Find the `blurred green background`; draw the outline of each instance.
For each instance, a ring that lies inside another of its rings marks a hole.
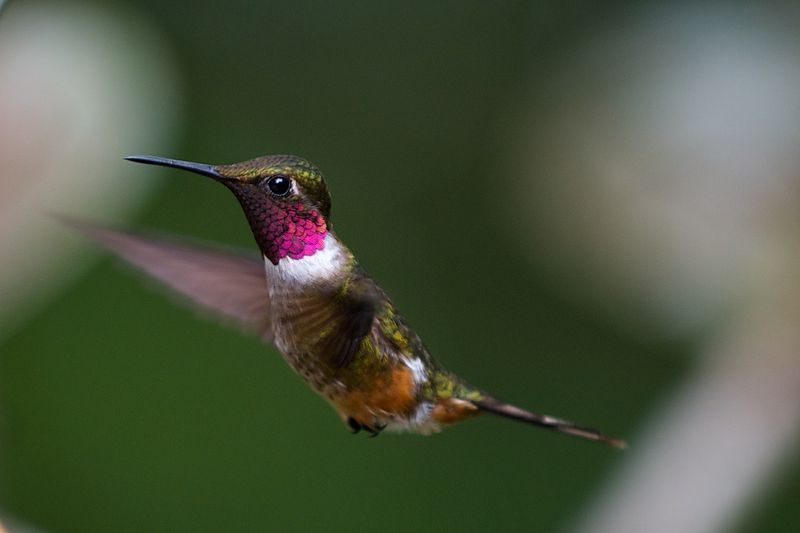
[[[576,285],[574,272],[552,269],[549,247],[536,248],[546,224],[526,231],[530,210],[514,200],[516,181],[539,179],[547,170],[533,153],[523,173],[516,139],[532,116],[569,105],[568,92],[547,85],[580,46],[603,46],[601,29],[627,19],[648,2],[248,2],[170,1],[79,3],[81,10],[99,10],[158,40],[178,97],[147,100],[157,115],[181,114],[171,141],[124,146],[104,172],[152,184],[152,191],[129,216],[101,215],[90,204],[70,213],[136,228],[150,228],[253,248],[246,222],[232,196],[212,182],[187,174],[126,164],[121,156],[143,152],[213,163],[232,162],[268,153],[297,153],[320,165],[332,191],[334,228],[394,300],[437,358],[452,370],[508,401],[589,424],[629,439],[634,450],[643,424],[697,365],[695,354],[730,308],[698,326],[665,334],[620,319]],[[485,416],[430,437],[385,434],[374,440],[350,435],[328,405],[313,394],[270,347],[198,317],[108,257],[83,246],[73,260],[97,259],[0,341],[0,488],[4,515],[47,531],[236,531],[269,530],[486,531],[568,531],[627,454]],[[800,470],[790,461],[731,530],[738,531],[795,531],[800,519]],[[0,18],[0,35],[11,28],[26,2],[10,2]],[[101,32],[97,47],[115,46],[115,32]],[[121,118],[108,132],[129,127]]]

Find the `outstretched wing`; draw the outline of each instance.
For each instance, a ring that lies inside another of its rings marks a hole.
[[[270,319],[270,304],[263,262],[260,258],[238,252],[227,251],[203,245],[184,243],[161,237],[151,237],[113,229],[74,219],[62,219],[69,225],[120,257],[202,308],[232,320],[246,330],[254,332],[267,341],[272,341],[272,329]]]

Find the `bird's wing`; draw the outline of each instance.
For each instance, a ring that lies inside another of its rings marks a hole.
[[[358,269],[347,285],[345,291],[339,293],[335,299],[340,314],[340,318],[336,335],[329,335],[324,341],[324,353],[330,354],[331,362],[334,367],[343,367],[349,365],[355,356],[362,342],[372,329],[375,321],[376,314],[383,299],[382,292],[372,279]]]
[[[370,333],[375,324],[375,317],[383,301],[383,294],[379,287],[357,267],[342,286],[327,287],[317,287],[304,293],[294,293],[281,320],[289,324],[296,337],[308,340],[310,349],[334,369],[346,367],[352,362],[364,340]]]
[[[83,221],[64,219],[66,223],[120,257],[202,308],[232,320],[245,329],[257,334],[266,341],[272,341],[272,329],[270,319],[270,303],[263,262],[260,258],[246,254],[202,245],[177,242],[167,238],[146,236],[104,227]]]

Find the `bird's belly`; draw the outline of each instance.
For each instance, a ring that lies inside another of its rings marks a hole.
[[[340,389],[345,386],[337,380],[331,368],[322,359],[321,355],[310,348],[304,347],[290,333],[282,332],[276,327],[275,342],[276,346],[292,369],[296,372],[317,392],[328,399]]]
[[[275,332],[275,343],[289,364],[312,388],[329,402],[339,413],[343,420],[353,419],[367,427],[385,427],[392,430],[409,430],[427,433],[438,430],[438,425],[430,416],[434,406],[420,397],[420,375],[419,366],[399,358],[388,361],[384,364],[365,367],[357,363],[351,367],[333,368],[327,363],[325,357],[310,348],[301,348],[289,329],[278,326]]]
[[[419,402],[417,395],[417,385],[414,381],[413,375],[408,366],[401,364],[396,364],[378,373],[360,377],[356,380],[346,380],[351,382],[335,392],[330,399],[339,411],[355,419],[366,423],[376,418],[406,417],[411,415]]]

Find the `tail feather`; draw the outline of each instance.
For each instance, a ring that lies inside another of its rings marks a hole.
[[[471,402],[481,410],[548,429],[578,437],[607,444],[618,449],[627,449],[627,443],[623,440],[611,437],[593,429],[579,426],[571,422],[549,416],[531,412],[488,396],[484,396],[481,400],[471,400]]]

